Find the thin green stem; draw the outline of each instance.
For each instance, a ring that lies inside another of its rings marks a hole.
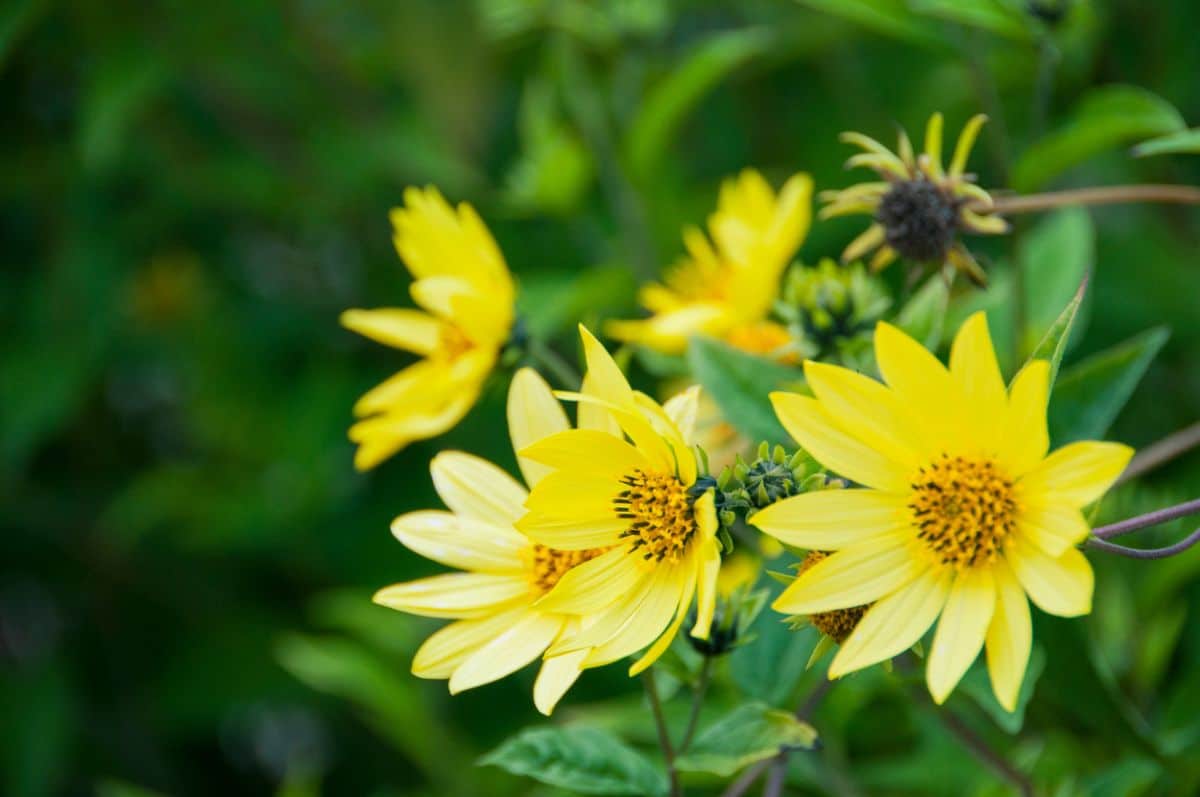
[[[526,347],[526,352],[533,361],[552,376],[560,385],[561,389],[574,390],[579,388],[582,380],[577,370],[564,358],[542,341],[530,337]]]
[[[669,781],[670,797],[682,797],[682,792],[677,771],[675,765],[676,752],[671,742],[656,684],[653,668],[645,669],[642,675],[643,686],[654,717],[659,745],[663,755]]]
[[[1200,421],[1165,437],[1138,452],[1118,479],[1116,484],[1121,484],[1152,470],[1200,446]]]
[[[679,746],[679,752],[683,753],[688,749],[698,727],[698,722],[706,693],[711,679],[715,656],[705,656],[693,697],[691,710],[685,732]]]

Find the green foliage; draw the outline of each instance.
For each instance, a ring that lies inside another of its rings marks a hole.
[[[783,750],[810,750],[817,744],[817,732],[811,725],[796,718],[793,713],[773,708],[761,703],[746,703],[700,731],[693,745],[676,763],[681,771],[709,772],[724,777],[730,776],[749,764],[774,756]]]
[[[1047,215],[1022,238],[1017,258],[1025,278],[1026,325],[1022,333],[1021,348],[1025,351],[1032,351],[1045,330],[1054,327],[1064,308],[1072,304],[1087,274],[1095,265],[1095,233],[1088,211],[1081,208],[1069,208]],[[1079,313],[1081,303],[1075,305],[1072,318]]]
[[[1200,154],[1200,127],[1187,130],[1172,133],[1143,142],[1133,148],[1133,154],[1137,157],[1143,157],[1168,154]]]
[[[1045,360],[1050,363],[1050,386],[1054,386],[1064,355],[1070,343],[1077,316],[1086,294],[1087,278],[1085,277],[1071,300],[1046,330],[1041,339],[1030,353],[1028,360]]]
[[[547,784],[564,788],[577,793],[617,795],[662,795],[668,790],[664,773],[616,737],[599,729],[584,727],[539,727],[526,729],[482,758],[479,764],[497,766],[515,774],[528,776]]]
[[[789,437],[776,418],[768,396],[770,392],[777,390],[799,390],[804,378],[799,371],[764,358],[742,352],[722,343],[697,336],[691,341],[688,350],[688,363],[695,378],[709,393],[721,409],[724,416],[749,438],[774,442],[787,441]]]

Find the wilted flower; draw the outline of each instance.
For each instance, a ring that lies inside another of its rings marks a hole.
[[[424,358],[394,375],[362,396],[353,410],[362,419],[349,429],[350,439],[359,444],[354,463],[361,470],[369,469],[415,441],[442,434],[460,421],[475,403],[513,328],[515,289],[505,261],[489,231],[469,203],[452,208],[435,188],[409,189],[405,192],[406,207],[393,209],[394,246],[416,281],[410,287],[411,297],[422,310],[399,308],[345,311],[340,319],[344,326],[378,342],[415,353]]]
[[[942,168],[942,114],[934,113],[927,124],[924,152],[917,156],[906,133],[901,129],[897,154],[874,139],[855,132],[842,133],[841,139],[866,151],[847,160],[847,167],[868,166],[884,178],[884,182],[862,183],[842,190],[822,192],[821,198],[826,204],[820,214],[823,219],[850,214],[865,213],[874,216],[874,223],[844,250],[842,260],[849,263],[877,249],[869,264],[873,271],[883,269],[899,256],[920,264],[940,266],[948,263],[982,286],[987,277],[958,237],[960,233],[998,234],[1008,231],[1007,222],[985,210],[992,202],[990,195],[974,182],[974,176],[964,171],[971,148],[987,117],[978,114],[968,121],[961,132],[948,169]]]

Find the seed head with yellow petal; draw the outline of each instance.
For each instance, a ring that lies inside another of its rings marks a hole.
[[[774,504],[749,518],[762,530],[788,544],[831,553],[801,573],[774,604],[781,613],[811,615],[868,606],[831,662],[831,678],[889,659],[912,646],[937,622],[925,672],[934,700],[944,701],[984,646],[993,688],[1001,705],[1013,710],[1031,649],[1030,600],[1049,614],[1071,617],[1090,612],[1094,573],[1077,546],[1090,532],[1082,510],[1105,493],[1133,455],[1128,446],[1102,442],[1074,442],[1050,453],[1046,416],[1050,369],[1046,361],[1030,361],[1005,389],[983,313],[965,321],[953,343],[948,369],[918,343],[886,322],[877,326],[873,344],[883,383],[841,367],[807,361],[804,372],[815,397],[783,393],[771,394],[778,417],[790,434],[825,467],[862,486],[850,489],[805,493]]]

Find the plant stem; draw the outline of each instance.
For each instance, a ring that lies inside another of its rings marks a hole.
[[[1180,541],[1171,545],[1159,548],[1145,549],[1133,548],[1097,539],[1089,539],[1086,543],[1087,548],[1136,559],[1150,560],[1167,558],[1178,554],[1200,543],[1200,528],[1197,528],[1192,534]]]
[[[770,767],[774,767],[763,792],[764,797],[780,796],[786,774],[786,763],[790,751],[784,750],[772,758],[760,761],[748,769],[722,793],[721,797],[740,797],[745,794],[758,778]],[[820,682],[793,714],[799,721],[809,718],[835,683],[827,679]]]
[[[1121,484],[1152,470],[1193,449],[1200,445],[1200,421],[1173,433],[1147,447],[1135,455],[1115,484]]]
[[[655,722],[659,745],[663,754],[668,776],[670,789],[670,797],[683,797],[678,775],[675,767],[675,751],[671,742],[662,707],[658,694],[653,667],[645,670],[642,675],[642,681],[652,712]]]
[[[698,682],[694,692],[691,710],[684,735],[679,745],[679,752],[683,753],[688,749],[698,726],[698,722],[706,692],[711,679],[713,665],[715,657],[706,655],[699,676]]]
[[[1140,184],[1136,185],[1102,186],[1025,195],[998,196],[993,198],[992,204],[976,200],[967,205],[970,209],[1005,215],[1042,211],[1065,206],[1085,206],[1145,202],[1154,202],[1188,204],[1200,204],[1200,188],[1190,186],[1163,184]]]
[[[958,741],[982,763],[992,769],[994,773],[1007,781],[1025,797],[1032,797],[1034,793],[1033,785],[1027,776],[1011,764],[991,748],[985,740],[953,713],[932,703],[924,689],[917,686],[917,690],[925,697],[925,702],[943,725]]]
[[[1141,515],[1116,523],[1094,528],[1091,536],[1105,540],[1148,527],[1161,524],[1185,516],[1200,513],[1200,498],[1189,501],[1170,507]]]
[[[763,792],[763,797],[780,797],[786,777],[787,771],[787,763],[786,758],[780,758],[775,760],[771,768],[766,781]]]
[[[582,380],[576,369],[564,358],[542,341],[531,337],[528,342],[526,350],[532,360],[539,365],[559,382],[563,389],[574,390],[579,388]]]

